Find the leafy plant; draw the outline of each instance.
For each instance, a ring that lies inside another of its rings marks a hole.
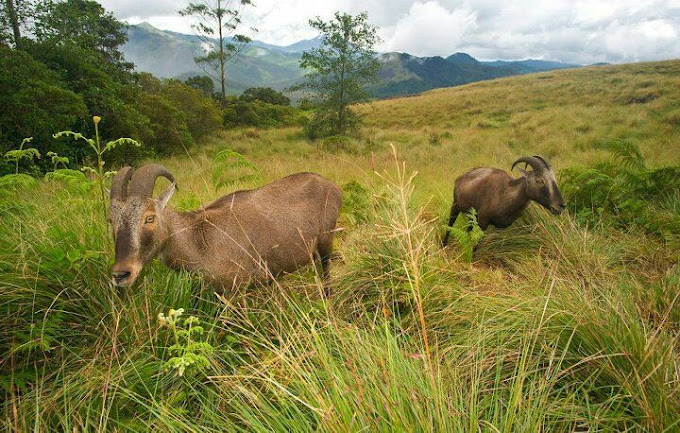
[[[129,144],[139,147],[140,143],[130,138],[121,138],[107,142],[103,147],[100,138],[98,125],[101,120],[100,116],[93,116],[93,120],[96,135],[95,139],[86,138],[83,134],[71,131],[62,131],[52,135],[55,139],[61,137],[71,137],[75,140],[81,140],[85,141],[95,154],[97,159],[97,164],[95,169],[88,167],[83,167],[82,171],[90,171],[95,175],[99,188],[101,201],[104,208],[104,214],[106,214],[106,196],[104,182],[106,175],[103,168],[105,163],[102,157],[106,153],[123,144]]]
[[[259,173],[259,168],[238,152],[231,149],[225,149],[218,152],[214,158],[212,178],[214,187],[217,189],[224,187],[228,187],[237,183],[248,182],[256,182],[262,179]]]
[[[579,223],[591,226],[603,224],[612,224],[623,227],[638,226],[663,237],[674,236],[680,234],[680,216],[673,207],[674,195],[680,188],[680,166],[670,166],[653,169],[647,167],[641,151],[637,145],[630,140],[615,139],[605,142],[604,147],[610,151],[613,157],[613,162],[598,165],[592,168],[570,167],[562,171],[562,187],[572,212]]]
[[[21,173],[19,173],[19,161],[23,159],[32,162],[34,158],[40,158],[41,156],[38,150],[34,148],[24,148],[24,144],[32,142],[33,137],[23,139],[18,149],[10,150],[4,154],[4,159],[10,163],[14,163],[15,167],[15,172],[12,174],[8,174],[0,177],[0,193],[5,193],[10,190],[15,191],[21,188],[25,188],[33,186],[37,183],[35,179],[29,175]]]
[[[474,249],[482,239],[484,234],[483,230],[479,227],[477,219],[477,213],[475,209],[471,207],[470,211],[464,214],[464,223],[462,227],[456,224],[449,228],[450,233],[455,237],[463,252],[463,257],[468,263],[472,262]]]
[[[170,329],[174,343],[168,350],[170,354],[175,355],[165,362],[164,369],[167,371],[173,371],[178,377],[182,377],[188,372],[195,374],[200,372],[208,368],[210,364],[208,358],[212,354],[214,350],[213,346],[206,341],[196,341],[204,335],[204,329],[200,324],[200,320],[194,316],[189,316],[185,319],[181,318],[185,310],[181,308],[176,310],[174,309],[169,310],[167,316],[160,312],[158,318],[161,325]]]
[[[342,185],[343,199],[341,209],[341,213],[348,219],[348,223],[353,226],[366,221],[368,219],[369,201],[369,193],[367,189],[357,181],[353,180]]]
[[[646,168],[644,158],[640,149],[633,141],[625,139],[612,139],[605,142],[605,147],[609,149],[621,166],[631,170],[645,170]]]
[[[23,139],[18,149],[8,151],[4,155],[4,159],[10,163],[15,163],[15,174],[19,174],[19,164],[20,160],[24,159],[32,162],[34,158],[41,159],[41,154],[37,149],[33,148],[28,148],[24,149],[24,145],[31,142],[33,139],[33,137],[29,137]]]
[[[245,90],[239,98],[241,100],[247,102],[260,101],[275,105],[282,105],[286,106],[290,105],[290,99],[282,93],[270,87],[252,87]]]
[[[36,185],[37,183],[36,179],[26,174],[20,173],[22,174],[11,174],[0,177],[0,193],[5,192],[11,190],[15,191],[18,189],[31,187]]]
[[[65,168],[52,171],[45,174],[45,179],[64,182],[69,187],[75,188],[84,193],[93,186],[94,182],[88,180],[84,173],[78,170]]]
[[[54,167],[53,171],[47,172],[44,179],[63,182],[69,186],[79,188],[83,193],[92,186],[93,182],[88,181],[83,171],[76,170],[68,168],[69,158],[60,156],[56,152],[50,151],[46,155],[51,158],[51,161]],[[61,164],[62,168],[57,168]]]
[[[69,158],[60,156],[55,152],[51,151],[47,152],[47,156],[51,158],[51,161],[54,166],[54,170],[57,170],[59,164],[61,164],[64,169],[68,168],[69,160]]]

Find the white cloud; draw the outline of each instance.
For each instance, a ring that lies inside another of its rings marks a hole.
[[[636,23],[632,25],[627,25],[616,20],[608,25],[606,35],[604,39],[606,50],[611,56],[617,56],[618,61],[636,61],[651,60],[668,57],[680,57],[680,50],[678,46],[678,36],[677,23],[675,27],[668,21],[661,19],[656,19]]]
[[[401,51],[420,56],[455,52],[462,44],[466,36],[476,29],[476,12],[466,7],[450,10],[446,9],[436,1],[429,1],[424,3],[414,3],[406,14],[398,19],[394,25],[382,29],[383,45],[380,47],[382,51]]]
[[[549,2],[533,0],[299,0],[254,0],[256,5],[245,9],[243,31],[259,40],[283,46],[316,35],[306,22],[317,15],[328,19],[334,11],[354,13],[366,10],[372,23],[380,27],[384,41],[379,49],[407,52],[417,55],[449,55],[457,51],[467,52],[481,59],[505,59],[538,58],[584,63],[604,61],[617,62],[680,58],[680,0],[554,0]],[[185,33],[190,32],[190,22],[176,13],[188,4],[188,0],[101,0],[102,4],[119,18],[135,23],[146,21],[157,27]],[[249,32],[251,25],[259,29],[257,35]]]
[[[616,15],[618,11],[618,5],[609,1],[579,1],[574,4],[575,15],[576,13],[575,22],[578,23],[583,24],[587,26],[601,23]]]

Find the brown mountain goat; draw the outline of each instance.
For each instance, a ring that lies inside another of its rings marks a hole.
[[[165,207],[177,187],[173,175],[161,165],[149,164],[134,171],[129,167],[122,168],[113,179],[110,197],[110,216],[115,244],[115,263],[112,269],[112,278],[115,285],[125,287],[133,284],[145,263],[157,256],[169,267],[198,271],[225,290],[256,281],[263,281],[281,274],[294,271],[316,259],[322,264],[324,276],[328,277],[333,237],[341,203],[341,191],[334,183],[315,173],[297,173],[253,190],[234,192],[194,211],[181,212]],[[162,176],[173,182],[157,199],[152,197],[155,181]]]
[[[536,201],[557,216],[567,206],[558,188],[554,174],[548,162],[538,155],[521,157],[513,163],[511,170],[519,163],[524,163],[534,169],[530,172],[520,169],[524,175],[516,179],[504,171],[496,168],[477,168],[467,172],[456,179],[454,189],[454,198],[450,213],[448,228],[453,225],[459,213],[474,208],[477,213],[477,219],[480,229],[485,230],[490,223],[498,228],[506,228],[516,220],[531,200]],[[448,243],[449,231],[448,229],[442,241],[444,246]]]

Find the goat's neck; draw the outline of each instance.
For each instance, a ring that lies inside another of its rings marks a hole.
[[[179,263],[185,263],[190,252],[188,250],[194,226],[203,219],[202,214],[193,212],[182,212],[166,207],[163,211],[163,223],[161,245],[159,252],[161,260],[167,265],[173,267],[183,267]]]
[[[511,215],[518,215],[528,204],[530,200],[527,192],[528,186],[526,177],[523,176],[519,178],[511,180],[509,184],[509,205],[508,209]]]

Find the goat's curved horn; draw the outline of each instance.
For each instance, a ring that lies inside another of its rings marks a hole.
[[[133,174],[133,169],[129,166],[125,166],[119,170],[113,178],[112,181],[110,193],[110,199],[126,200],[128,188],[128,184]]]
[[[525,163],[531,166],[534,171],[538,173],[544,171],[546,168],[546,164],[542,158],[533,156],[526,156],[517,159],[512,165],[511,171],[513,170],[517,164],[521,163]]]
[[[552,170],[551,166],[550,165],[547,160],[542,157],[539,155],[534,155],[535,158],[537,158],[542,161],[545,166],[548,170]]]
[[[151,197],[154,187],[156,179],[161,176],[166,178],[172,182],[175,182],[174,176],[164,167],[159,164],[148,164],[135,171],[130,181],[129,191],[129,195],[133,195],[147,197]]]

